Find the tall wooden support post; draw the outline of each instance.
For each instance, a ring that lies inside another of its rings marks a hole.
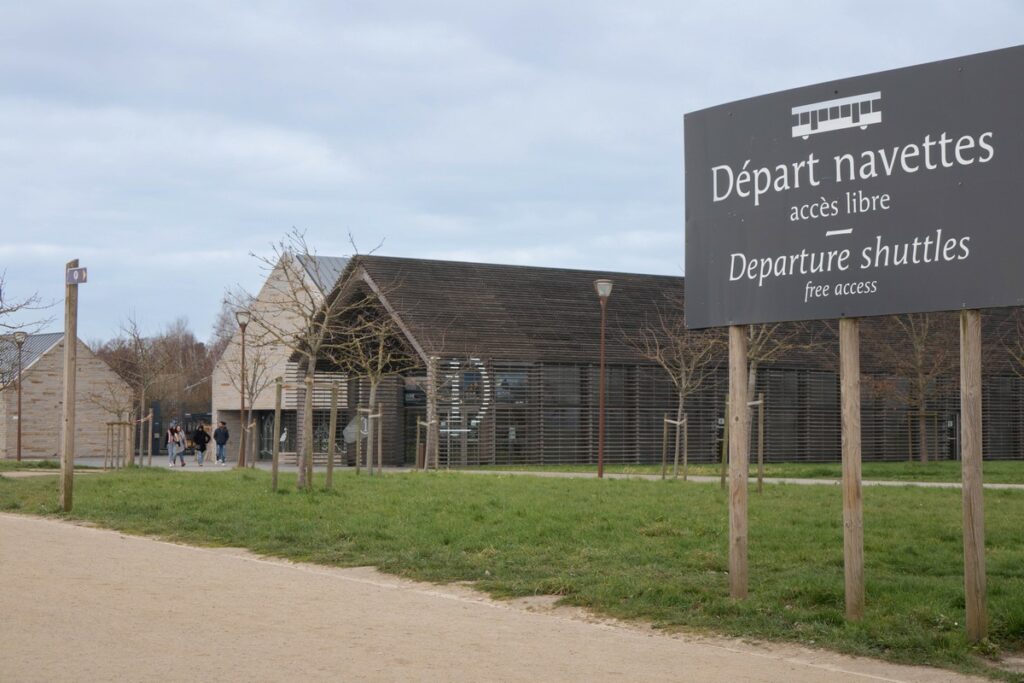
[[[23,370],[23,346],[27,337],[26,332],[19,331],[14,333],[14,340],[17,347],[18,368],[17,373],[17,419],[16,442],[16,458],[19,463],[22,459],[22,425],[23,419],[22,406],[23,380],[22,376]]]
[[[281,426],[281,409],[282,401],[283,381],[281,377],[275,378],[275,401],[272,452],[272,491],[276,492],[278,487],[278,479],[280,448]]]
[[[749,436],[749,426],[747,418],[747,331],[745,326],[731,325],[729,329],[729,417],[727,422],[730,430],[729,442],[729,552],[730,594],[732,598],[742,599],[747,597],[748,589],[747,532],[747,491]]]
[[[851,620],[860,620],[864,617],[865,591],[863,534],[863,518],[861,470],[861,413],[859,335],[859,320],[843,317],[839,322],[840,354],[842,477],[843,503],[845,595],[846,617]]]
[[[338,384],[335,380],[331,386],[331,391],[328,442],[328,453],[325,486],[327,490],[332,489],[334,461],[336,449],[336,437],[338,402]]]
[[[962,310],[960,325],[961,359],[960,368],[961,390],[962,489],[966,623],[968,639],[972,642],[977,642],[987,637],[987,624],[984,517],[982,474],[982,396],[981,373],[981,325],[980,310]]]
[[[61,509],[65,512],[70,512],[73,505],[73,475],[75,444],[75,427],[77,348],[78,284],[71,284],[66,276],[65,301],[64,363],[62,418],[61,469],[59,492]],[[78,258],[66,263],[66,270],[80,267]]]
[[[245,408],[246,378],[245,337],[247,323],[240,323],[241,348],[239,397],[240,401],[240,432],[239,455],[236,467],[240,468],[245,467],[246,461],[246,440],[247,424]],[[306,429],[311,429],[311,425],[306,425]]]

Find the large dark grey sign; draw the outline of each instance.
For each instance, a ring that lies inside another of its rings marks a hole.
[[[740,101],[688,114],[685,118],[686,204],[686,323],[691,328],[750,323],[1021,305],[1024,295],[1024,46],[806,87]]]

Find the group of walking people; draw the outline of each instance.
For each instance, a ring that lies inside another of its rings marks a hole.
[[[229,439],[229,433],[225,422],[221,421],[211,437],[208,427],[203,420],[189,435],[179,424],[172,422],[165,434],[165,444],[168,454],[168,467],[174,467],[176,459],[180,459],[180,466],[185,467],[185,452],[189,441],[193,447],[199,467],[203,466],[207,448],[212,439],[216,446],[216,462],[221,466],[226,465],[225,446]]]

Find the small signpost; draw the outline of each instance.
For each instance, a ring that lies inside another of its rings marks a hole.
[[[70,512],[73,504],[73,486],[75,422],[77,347],[78,285],[87,281],[87,272],[85,268],[80,268],[78,258],[66,263],[65,290],[64,370],[63,385],[61,459],[61,468],[59,493],[61,509],[65,512]]]
[[[1019,230],[1017,205],[1024,174],[1024,129],[1018,117],[1024,98],[1024,47],[1017,47],[820,84],[735,102],[688,114],[685,119],[686,205],[686,325],[691,328],[728,326],[730,343],[730,579],[733,597],[746,596],[746,467],[749,459],[746,411],[746,324],[839,318],[845,561],[847,618],[860,619],[864,610],[859,341],[859,317],[961,309],[961,416],[966,624],[969,640],[978,641],[986,636],[982,483],[980,308],[1024,305],[1024,274],[1015,255],[1024,252],[1024,231]]]
[[[75,285],[87,283],[87,269],[83,267],[66,268],[66,285]]]

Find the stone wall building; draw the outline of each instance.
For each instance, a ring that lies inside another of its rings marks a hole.
[[[22,406],[22,458],[41,458],[58,457],[60,449],[63,391],[64,357],[64,335],[60,333],[28,335],[21,352]],[[106,449],[106,423],[118,419],[115,413],[129,404],[130,388],[105,362],[98,357],[79,339],[77,345],[76,422],[75,457],[103,456]],[[12,339],[5,338],[0,341],[0,459],[17,457],[18,397],[18,350]]]

